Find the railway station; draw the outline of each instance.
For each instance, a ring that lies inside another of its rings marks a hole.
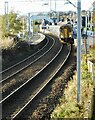
[[[19,120],[23,119],[30,120],[35,119],[39,120],[52,119],[88,119],[95,120],[95,0],[57,0],[7,0],[0,0],[0,47],[1,45],[0,63],[0,119],[13,120]]]

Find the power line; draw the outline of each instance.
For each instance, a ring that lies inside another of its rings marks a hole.
[[[17,0],[13,1],[9,1],[7,0],[8,3],[9,2],[34,2],[31,0],[19,0],[15,1]],[[0,3],[6,2],[6,1],[0,1]]]
[[[45,2],[43,1],[48,2],[50,0],[15,0],[13,1],[9,0],[11,1],[7,0],[9,2]],[[66,0],[56,0],[57,1],[63,1],[64,2]],[[6,2],[4,1],[0,1],[1,2]],[[51,1],[55,1],[55,0],[51,0]]]

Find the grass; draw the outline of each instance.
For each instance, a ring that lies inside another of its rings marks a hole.
[[[7,38],[3,39],[0,38],[0,43],[1,49],[6,49],[10,48],[13,44],[14,43],[12,39]]]
[[[77,94],[76,85],[77,87],[76,78],[75,80],[76,76],[75,74],[73,81],[71,80],[68,84],[67,88],[65,88],[65,91],[62,98],[61,97],[60,102],[58,106],[56,107],[51,116],[51,118],[77,118],[75,117],[81,118],[90,117],[88,116],[89,110],[89,106],[91,103],[91,97],[92,83],[90,83],[87,81],[88,82],[87,84],[85,79],[85,81],[83,80],[82,79],[81,86],[81,100],[80,104],[77,104]]]
[[[77,82],[76,78],[77,74],[75,70],[75,75],[72,77],[74,78],[69,81],[67,86],[66,87],[62,97],[59,101],[59,103],[54,110],[51,115],[51,118],[89,118],[90,116],[91,101],[93,86],[91,75],[88,71],[87,65],[85,61],[85,55],[82,56],[81,71],[81,96],[80,94],[81,100],[79,104],[77,102]],[[92,51],[95,51],[95,49],[90,49],[90,57],[94,56],[95,52]]]

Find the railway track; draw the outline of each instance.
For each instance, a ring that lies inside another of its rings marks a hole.
[[[29,106],[32,101],[44,88],[52,79],[60,69],[66,61],[69,55],[70,55],[71,47],[69,47],[69,50],[67,46],[61,46],[58,42],[55,46],[56,49],[57,46],[57,50],[56,54],[52,53],[54,54],[54,56],[50,61],[50,58],[46,65],[44,65],[44,67],[37,72],[38,73],[34,75],[34,76],[30,78],[19,87],[16,89],[5,98],[1,101],[1,102],[3,106],[3,118],[7,118],[14,119],[18,117],[19,117],[26,108],[29,107]],[[47,56],[43,56],[45,57],[41,60],[43,61],[44,60],[47,58],[44,58]],[[39,63],[41,63],[41,61],[37,63],[41,64]],[[55,48],[54,51],[51,52],[54,52],[55,51]],[[64,56],[62,56],[63,54],[65,55]],[[64,50],[65,52],[65,54],[64,54]],[[11,104],[10,102],[11,100]],[[58,47],[59,46],[61,47]]]
[[[50,40],[49,44],[48,45],[47,50],[46,48],[42,51],[45,51],[38,54],[41,54],[36,56],[38,57],[34,57],[37,59],[33,60],[35,61],[29,62],[27,66],[23,66],[25,67],[20,69],[20,70],[13,74],[13,77],[11,74],[11,77],[9,77],[5,80],[2,82],[2,91],[4,91],[3,94],[3,100],[1,101],[0,102],[3,102],[7,97],[4,97],[7,95],[8,96],[9,93],[10,95],[10,90],[12,95],[12,91],[18,87],[26,81],[26,79],[25,81],[23,80],[19,81],[21,80],[19,79],[22,79],[22,76],[18,77],[18,74],[20,74],[24,71],[21,71],[27,68],[28,70],[31,65],[33,66],[30,68],[31,69],[29,70],[34,69],[34,71],[32,70],[32,74],[31,72],[32,76],[32,77],[36,75],[36,73],[37,75],[39,71],[46,63],[43,63],[43,65],[41,64],[41,67],[38,69],[39,68],[35,67],[35,64],[37,67],[37,64],[40,64],[38,61],[40,59],[48,53],[49,53],[49,55],[51,54],[48,52],[50,52],[53,47],[55,43],[55,41],[54,40]],[[12,81],[14,80],[15,77],[16,82],[15,84],[17,85],[14,85],[13,83],[14,87],[12,85],[9,87],[9,90],[7,89],[6,88],[7,83],[9,86],[9,83],[12,84]],[[16,84],[18,82],[19,84],[18,85]],[[43,61],[42,59],[41,61]],[[48,59],[47,63],[48,61],[49,61]],[[17,80],[18,78],[19,80]],[[26,78],[23,78],[24,79]]]
[[[7,81],[6,80],[19,72],[23,69],[25,69],[29,64],[31,60],[32,62],[32,63],[36,61],[38,57],[39,59],[41,55],[40,56],[39,53],[40,51],[40,54],[43,54],[45,50],[46,48],[46,50],[50,48],[47,47],[51,46],[52,43],[50,43],[48,38],[45,39],[47,39],[46,42],[46,43],[43,47],[33,54],[21,61],[16,64],[15,64],[12,66],[0,72],[0,76],[2,73],[2,80],[0,82],[1,84],[3,81]]]

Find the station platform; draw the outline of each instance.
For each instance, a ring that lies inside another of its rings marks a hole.
[[[45,35],[44,35],[41,33],[36,33],[36,35],[35,33],[29,41],[28,41],[30,45],[36,45],[43,41],[45,39]]]

